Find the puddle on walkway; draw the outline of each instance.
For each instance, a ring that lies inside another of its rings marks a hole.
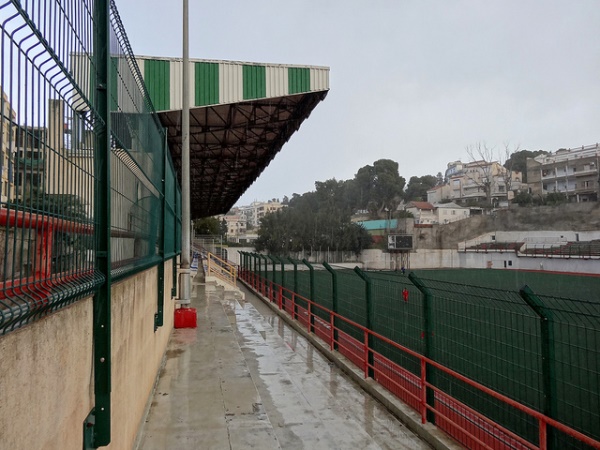
[[[246,295],[248,302],[228,304],[226,308],[233,308],[237,317],[236,328],[241,348],[262,401],[266,413],[272,423],[282,448],[335,448],[388,449],[429,449],[430,447],[415,436],[379,403],[367,394],[259,300]]]

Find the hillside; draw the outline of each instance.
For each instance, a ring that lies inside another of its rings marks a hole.
[[[534,231],[538,230],[577,231],[585,231],[600,230],[600,202],[591,202],[589,203],[575,203],[556,206],[522,207],[515,206],[504,210],[498,210],[495,215],[474,216],[468,219],[448,224],[415,230],[416,241],[415,248],[455,248],[459,242],[475,238],[482,234],[494,231]]]

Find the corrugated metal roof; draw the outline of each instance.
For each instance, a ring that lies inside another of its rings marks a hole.
[[[195,59],[190,61],[190,97],[190,104],[196,106],[232,103],[251,99],[268,98],[312,92],[325,91],[329,89],[329,67],[289,65]],[[178,58],[168,58],[137,56],[138,62],[143,69],[142,73],[149,87],[149,93],[155,107],[158,111],[181,109],[182,83],[182,60]],[[157,81],[162,74],[162,83]]]

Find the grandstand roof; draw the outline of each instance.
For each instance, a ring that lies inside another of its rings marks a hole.
[[[318,67],[264,64],[206,60],[191,60],[190,75],[194,85],[190,93],[190,144],[191,218],[197,218],[226,213],[259,176],[320,101],[324,99],[329,89],[329,68]],[[167,128],[168,144],[175,168],[181,180],[181,74],[183,65],[181,59],[137,57],[137,61],[162,124]]]

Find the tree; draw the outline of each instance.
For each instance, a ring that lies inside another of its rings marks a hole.
[[[426,175],[421,177],[414,176],[410,178],[407,188],[404,195],[405,200],[410,201],[414,200],[417,201],[427,201],[427,191],[433,187],[437,185],[438,181],[437,177],[430,175]]]
[[[406,181],[398,172],[398,163],[387,159],[382,159],[374,162],[373,166],[368,165],[359,169],[354,179],[354,185],[352,190],[359,193],[359,200],[357,205],[358,209],[371,209],[375,211],[379,214],[386,208],[394,211],[401,197]]]
[[[534,151],[524,150],[514,150],[508,157],[504,163],[504,167],[510,170],[522,172],[522,181],[527,184],[527,159],[532,158],[544,154],[548,154],[548,152],[541,150]]]
[[[448,180],[444,178],[443,174],[440,172],[438,172],[436,176],[436,186],[441,186],[445,184],[447,184]]]
[[[215,217],[205,217],[207,218],[196,219],[194,222],[194,230],[197,235],[220,235],[220,224],[219,220]]]

